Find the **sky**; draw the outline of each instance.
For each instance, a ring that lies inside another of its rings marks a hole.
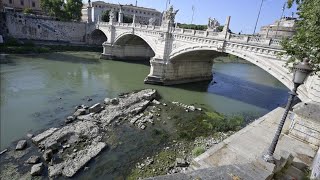
[[[176,22],[183,23],[191,23],[192,15],[192,6],[195,7],[193,23],[196,24],[207,24],[209,17],[217,19],[221,24],[225,24],[226,17],[231,15],[230,28],[231,30],[236,33],[240,32],[249,34],[253,33],[259,10],[261,0],[170,0],[170,4],[174,6],[174,9],[180,9],[176,17]],[[280,18],[282,13],[282,8],[284,4],[287,0],[263,0],[263,4],[260,16],[258,23],[256,32],[259,31],[261,26],[271,24],[276,20]],[[154,8],[161,12],[166,9],[166,4],[167,0],[137,0],[138,6]],[[136,0],[102,0],[110,3],[131,4],[135,4]],[[284,12],[284,16],[291,16],[292,12],[296,13],[296,6],[292,7],[294,8],[288,9],[286,8]],[[297,16],[295,13],[295,17]]]

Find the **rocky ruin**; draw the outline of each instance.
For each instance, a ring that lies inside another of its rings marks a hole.
[[[43,174],[44,168],[48,168],[48,176],[52,178],[61,176],[70,177],[74,176],[80,169],[84,168],[87,163],[93,158],[97,156],[100,152],[108,146],[104,141],[104,139],[107,135],[106,128],[116,121],[116,122],[127,120],[128,123],[135,124],[142,129],[146,129],[146,123],[151,122],[153,115],[149,114],[145,116],[143,112],[156,97],[156,91],[152,89],[147,89],[139,91],[120,95],[118,98],[114,98],[112,99],[106,98],[103,103],[97,103],[90,107],[83,105],[77,106],[74,114],[66,118],[65,123],[62,127],[50,128],[34,136],[28,136],[32,141],[31,145],[40,151],[42,157],[33,155],[31,155],[25,163],[34,164],[31,168],[30,174],[33,176],[38,176]],[[25,139],[18,142],[16,149],[22,151],[26,148],[27,142]]]
[[[66,117],[62,126],[50,128],[35,135],[31,134],[27,134],[28,140],[20,140],[17,144],[17,150],[12,150],[23,153],[19,156],[25,158],[24,162],[29,165],[29,175],[34,176],[40,176],[52,178],[56,178],[61,176],[68,177],[72,177],[78,173],[81,169],[88,169],[88,162],[97,156],[102,151],[107,148],[113,148],[113,143],[106,140],[111,136],[110,131],[113,127],[123,123],[127,123],[143,131],[165,117],[160,116],[162,109],[169,105],[156,100],[157,94],[156,90],[151,89],[147,89],[138,91],[119,95],[117,98],[105,98],[103,102],[97,103],[91,106],[83,105],[76,106],[73,114]],[[184,162],[178,158],[178,164],[168,169],[168,173],[172,173],[179,172],[187,168],[191,158],[185,158],[189,160]],[[202,111],[202,109],[176,102],[172,102],[172,105],[182,108],[182,111],[192,112],[193,111]],[[152,159],[144,164],[146,165],[154,163]],[[30,153],[30,150],[35,150],[36,153]],[[171,103],[167,109],[172,109]],[[8,152],[3,150],[2,154]],[[171,117],[164,118],[170,120]],[[164,120],[161,124],[166,124]],[[8,155],[12,152],[9,150]]]

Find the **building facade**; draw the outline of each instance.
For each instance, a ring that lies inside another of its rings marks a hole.
[[[123,5],[115,4],[108,3],[101,1],[96,1],[91,3],[89,3],[84,5],[82,11],[82,21],[88,21],[88,19],[91,19],[93,23],[94,22],[101,20],[101,17],[105,11],[115,10],[113,11],[118,12],[119,12],[121,7],[123,15],[124,16],[132,18],[133,18],[134,14],[136,15],[135,21],[136,23],[145,24],[149,24],[149,20],[152,19],[154,25],[160,25],[161,23],[162,13],[158,11],[155,9],[136,6],[132,5],[133,4],[127,5]],[[89,15],[87,14],[91,14],[91,18],[87,16]],[[91,13],[87,13],[90,12],[91,10]]]
[[[278,38],[288,37],[292,37],[295,33],[296,29],[296,25],[297,19],[292,17],[284,17],[279,20],[276,21],[272,24],[266,26],[262,26],[259,33],[258,34],[263,37]]]
[[[24,10],[25,9],[31,9],[33,13],[41,12],[40,0],[1,0],[1,10],[4,11],[13,11],[20,12]]]

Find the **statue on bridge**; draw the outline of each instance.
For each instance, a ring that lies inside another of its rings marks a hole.
[[[173,10],[173,6],[171,6],[168,10],[163,13],[162,22],[162,26],[168,26],[173,27],[175,23],[175,17],[177,13],[180,10]]]
[[[115,12],[112,8],[109,13],[109,22],[111,23],[115,22],[116,16]]]
[[[220,25],[220,24],[214,17],[212,20],[210,16],[209,18],[208,23],[207,27],[208,25],[208,30],[212,30],[214,32],[218,32],[218,28]]]
[[[153,17],[149,19],[149,25],[150,25],[154,26],[155,24],[156,19]]]

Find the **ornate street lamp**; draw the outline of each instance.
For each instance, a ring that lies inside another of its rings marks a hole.
[[[291,108],[294,97],[297,96],[297,92],[296,94],[297,89],[300,85],[304,83],[304,82],[312,71],[311,67],[310,67],[308,58],[304,58],[303,62],[301,62],[293,67],[293,80],[294,86],[293,91],[289,92],[290,96],[289,96],[285,111],[279,125],[272,142],[267,152],[263,157],[265,161],[274,163],[275,160],[273,156],[274,152],[280,136],[283,127],[288,114]]]

